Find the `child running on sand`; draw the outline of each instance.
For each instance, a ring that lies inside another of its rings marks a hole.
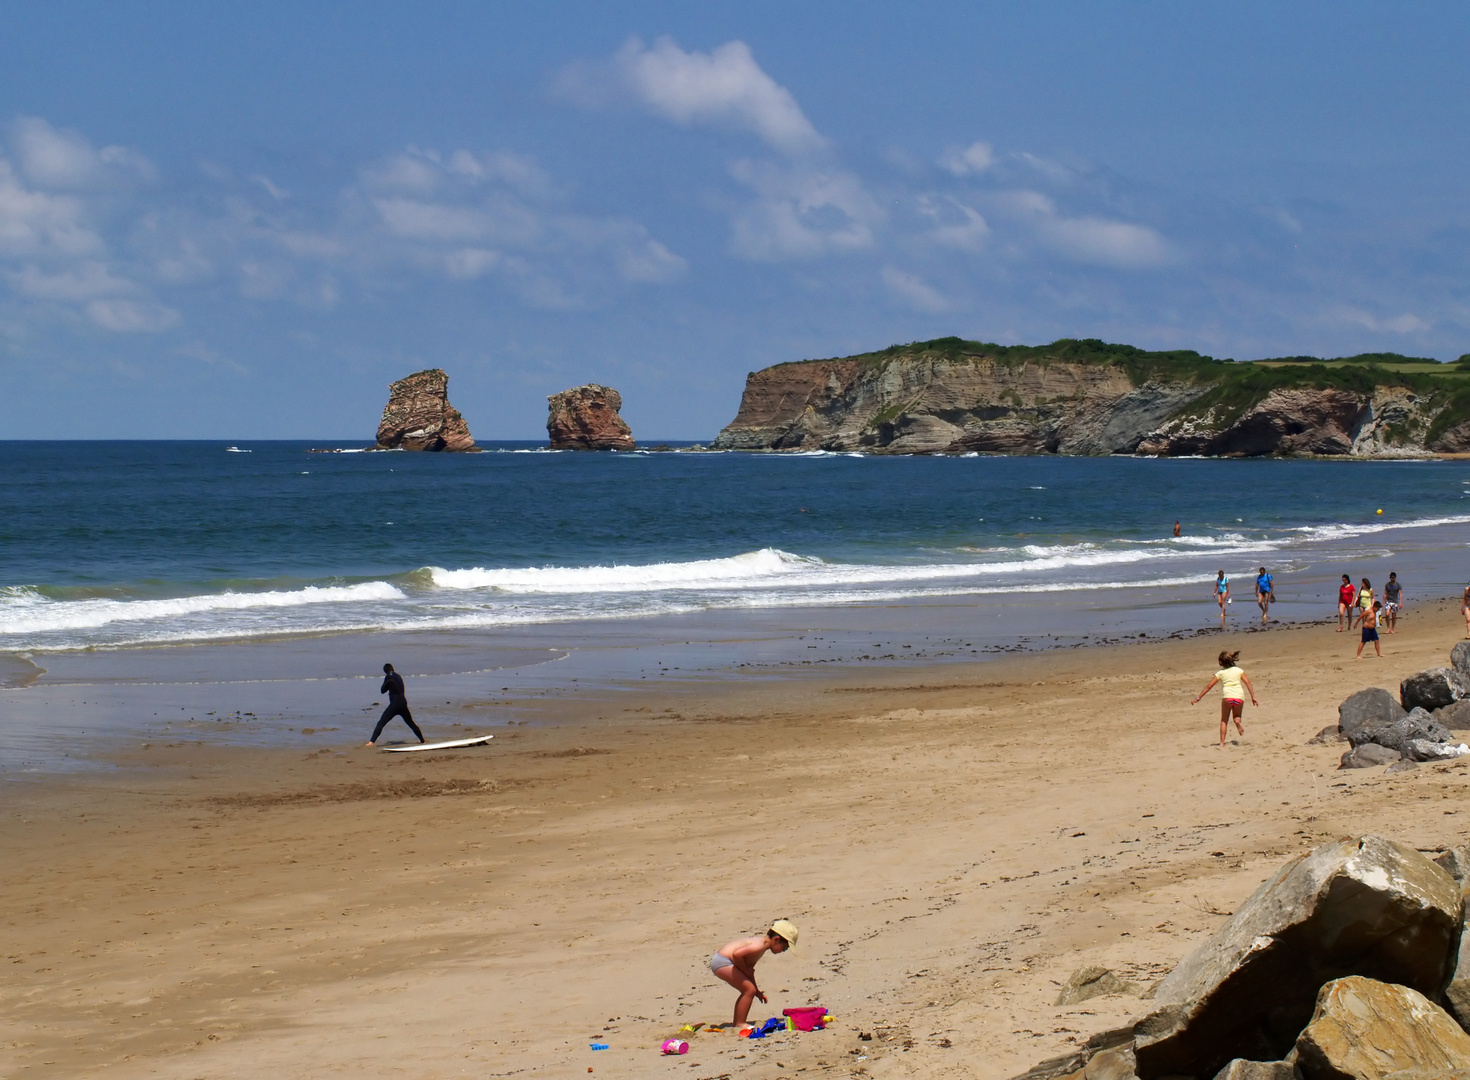
[[[1238,734],[1243,735],[1242,715],[1244,702],[1242,687],[1249,692],[1252,706],[1260,707],[1248,675],[1238,665],[1240,651],[1221,651],[1217,659],[1221,667],[1191,704],[1196,704],[1219,682],[1222,693],[1219,748],[1224,748],[1230,720],[1233,716]]]
[[[1220,608],[1221,627],[1225,627],[1226,613],[1226,605],[1230,602],[1229,589],[1229,581],[1223,569],[1217,572],[1217,578],[1214,585],[1214,597]]]
[[[1382,604],[1378,601],[1372,601],[1372,607],[1364,610],[1361,619],[1361,639],[1354,659],[1361,659],[1364,646],[1370,641],[1374,644],[1375,654],[1381,657],[1381,645],[1377,627]]]
[[[736,1026],[746,1022],[753,1001],[758,998],[764,1005],[768,999],[756,984],[754,971],[756,963],[767,952],[783,953],[795,945],[799,929],[788,920],[780,919],[773,922],[765,934],[735,940],[724,946],[711,957],[710,966],[712,973],[739,991],[740,995],[734,1008],[733,1021]]]

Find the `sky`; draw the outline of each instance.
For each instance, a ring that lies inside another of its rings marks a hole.
[[[747,372],[784,361],[852,354],[947,335],[1010,344],[1084,337],[1240,359],[1387,351],[1452,360],[1470,351],[1470,6],[1438,3],[799,3],[251,3],[0,1],[0,438],[372,439],[391,380],[430,366],[449,372],[451,399],[480,441],[545,438],[546,396],[589,381],[617,387],[638,440],[709,439],[734,417]]]

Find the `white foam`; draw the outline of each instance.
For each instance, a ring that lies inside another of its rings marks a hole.
[[[291,608],[309,605],[406,599],[402,592],[387,582],[369,582],[349,586],[307,587],[299,590],[250,593],[230,592],[153,600],[94,599],[71,601],[53,601],[37,596],[38,603],[19,596],[20,603],[0,603],[0,635],[45,633],[69,630],[95,629],[123,622],[144,622],[212,612]]]

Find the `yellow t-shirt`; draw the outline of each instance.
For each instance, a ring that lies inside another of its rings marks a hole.
[[[1215,676],[1220,682],[1223,699],[1245,700],[1244,688],[1241,681],[1244,674],[1243,670],[1237,666],[1232,667],[1218,671]]]
[[[1373,603],[1373,593],[1371,589],[1364,588],[1359,591],[1359,605],[1362,609],[1366,610],[1371,608]]]

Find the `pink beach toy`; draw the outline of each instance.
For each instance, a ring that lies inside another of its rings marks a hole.
[[[664,1055],[678,1055],[687,1054],[689,1047],[687,1041],[671,1038],[665,1040],[661,1045],[661,1050]]]
[[[810,1031],[824,1027],[824,1017],[827,1011],[822,1007],[801,1007],[783,1009],[783,1015],[789,1017],[796,1030],[803,1031]]]

